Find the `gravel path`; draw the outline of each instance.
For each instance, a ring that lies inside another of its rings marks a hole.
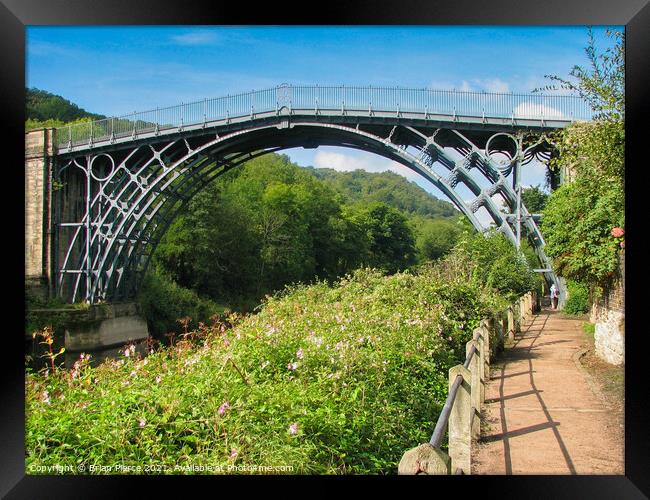
[[[545,309],[522,326],[513,346],[508,348],[492,362],[482,410],[483,419],[480,440],[472,455],[472,474],[624,474],[624,447],[619,420],[579,361],[583,346],[582,320],[564,318],[561,312]]]

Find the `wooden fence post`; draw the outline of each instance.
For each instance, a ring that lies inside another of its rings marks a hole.
[[[491,349],[491,341],[490,336],[492,331],[493,333],[495,326],[495,322],[493,318],[481,320],[481,327],[483,331],[484,347],[484,370],[483,368],[484,378],[486,381],[490,379],[490,371]]]
[[[398,466],[398,475],[450,475],[450,457],[444,452],[428,443],[425,443],[404,453],[404,454]]]
[[[468,366],[468,369],[471,375],[470,383],[471,387],[471,415],[470,419],[471,435],[472,439],[478,439],[480,436],[480,421],[479,419],[481,403],[481,391],[482,379],[480,365],[481,367],[480,345],[478,340],[473,340],[466,343],[466,356],[468,356],[473,346],[476,350]]]
[[[507,313],[507,326],[508,338],[510,341],[514,341],[515,331],[516,327],[515,326],[514,305],[509,305]]]
[[[471,389],[471,372],[462,365],[458,365],[449,369],[449,382],[450,388],[458,375],[462,376],[463,380],[459,388],[453,405],[449,417],[448,429],[449,455],[451,459],[451,471],[453,475],[458,468],[465,474],[469,475],[471,472],[471,420],[472,412]]]

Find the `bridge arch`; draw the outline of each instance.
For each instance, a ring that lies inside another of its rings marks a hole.
[[[549,280],[556,281],[543,250],[544,242],[532,216],[520,202],[518,182],[509,183],[508,175],[517,176],[521,166],[535,158],[548,159],[548,147],[540,140],[524,144],[524,134],[530,131],[532,122],[523,125],[501,119],[493,123],[473,119],[461,120],[456,115],[433,118],[427,113],[395,114],[343,109],[328,114],[319,109],[298,111],[290,102],[275,111],[230,119],[211,125],[178,126],[161,135],[158,124],[149,133],[138,136],[134,119],[132,136],[116,141],[113,135],[92,141],[76,150],[71,141],[56,158],[56,172],[61,179],[74,168],[83,174],[86,184],[85,211],[80,220],[68,224],[75,232],[62,245],[67,248],[58,265],[57,291],[70,301],[120,300],[132,297],[136,293],[154,249],[176,216],[201,189],[224,173],[253,157],[294,147],[339,146],[368,151],[400,163],[430,181],[463,213],[477,230],[485,230],[474,214],[484,206],[495,226],[515,244],[523,234],[531,241]],[[475,198],[465,202],[458,189],[459,184],[468,188]],[[510,212],[504,213],[492,197],[499,194]],[[500,165],[493,156],[495,151],[508,159]]]

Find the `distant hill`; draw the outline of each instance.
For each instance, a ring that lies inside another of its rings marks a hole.
[[[40,89],[34,88],[30,88],[26,90],[26,120],[30,121],[41,122],[52,121],[65,123],[70,122],[84,118],[97,119],[107,118],[105,116],[88,112],[75,104],[62,97]]]
[[[343,172],[327,168],[321,168],[307,167],[306,170],[316,177],[329,185],[344,196],[344,203],[380,201],[410,214],[436,218],[446,218],[458,216],[459,212],[451,203],[437,198],[415,183],[391,171],[373,173],[362,170]]]

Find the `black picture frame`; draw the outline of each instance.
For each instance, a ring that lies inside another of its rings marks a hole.
[[[643,298],[641,272],[646,261],[640,255],[644,213],[642,189],[647,186],[644,143],[644,122],[649,116],[650,62],[650,7],[647,0],[519,0],[422,2],[418,0],[337,2],[295,5],[275,2],[254,3],[153,0],[128,1],[120,0],[4,0],[0,4],[0,37],[2,49],[2,87],[0,91],[3,118],[4,180],[8,183],[4,190],[5,220],[20,224],[20,218],[11,214],[20,202],[21,166],[23,162],[25,90],[25,25],[241,25],[264,24],[337,25],[360,24],[391,25],[620,25],[626,26],[626,262],[632,273],[628,283],[626,359],[625,476],[487,476],[410,478],[403,477],[316,478],[320,484],[342,493],[351,485],[379,488],[386,493],[410,494],[413,483],[425,481],[426,494],[446,496],[460,491],[514,498],[646,498],[650,494],[648,412],[650,390],[644,368],[649,351],[640,302]],[[113,498],[135,492],[131,483],[136,482],[147,491],[149,497],[169,490],[170,482],[191,485],[195,492],[220,492],[224,484],[244,494],[251,485],[266,488],[272,478],[250,477],[210,477],[30,476],[25,474],[24,426],[24,370],[21,320],[13,329],[13,318],[20,318],[21,298],[21,244],[6,242],[5,269],[16,269],[15,281],[5,280],[9,300],[5,302],[11,321],[5,330],[2,386],[0,495],[7,498]],[[307,482],[314,478],[290,477],[273,480],[285,494],[312,494]],[[439,491],[446,485],[452,486],[453,491]]]

